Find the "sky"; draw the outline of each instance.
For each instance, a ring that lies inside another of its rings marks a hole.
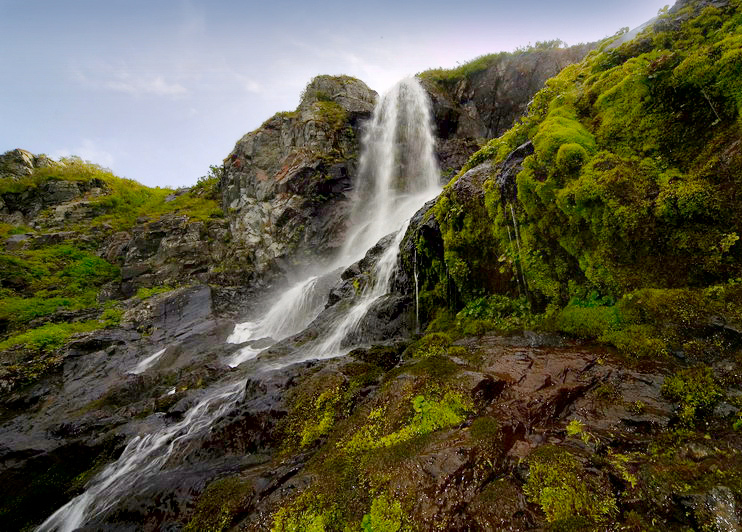
[[[530,43],[558,38],[570,44],[599,40],[625,27],[633,28],[652,18],[669,0],[573,1],[535,0],[425,0],[304,1],[262,0],[0,0],[0,153],[16,148],[57,157],[76,155],[113,170],[117,174],[151,186],[174,187],[192,185],[229,154],[237,141],[277,112],[296,109],[302,89],[317,74],[349,74],[381,93],[403,77],[434,67],[453,67],[484,54],[512,50]]]

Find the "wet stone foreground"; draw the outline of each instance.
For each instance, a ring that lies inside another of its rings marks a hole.
[[[284,368],[264,380],[250,380],[241,413],[233,412],[218,424],[204,449],[230,454],[251,452],[251,458],[218,475],[202,493],[160,494],[161,507],[146,510],[149,529],[163,529],[154,516],[168,514],[191,531],[217,524],[226,530],[268,530],[277,526],[277,515],[293,515],[293,524],[329,508],[341,508],[343,518],[361,517],[380,492],[406,509],[400,524],[426,530],[639,529],[674,530],[685,528],[709,530],[738,530],[740,521],[735,495],[740,489],[740,436],[731,427],[723,401],[691,428],[678,418],[678,404],[667,399],[662,383],[672,371],[668,363],[632,363],[604,349],[529,332],[519,337],[486,336],[461,339],[426,357],[404,343],[356,350],[350,357]],[[442,420],[408,431],[426,412],[417,402],[421,396],[429,402],[431,419],[440,413]],[[727,361],[717,369],[739,375],[739,364]],[[434,405],[447,405],[459,415],[447,418]],[[166,508],[180,497],[177,513]]]
[[[678,360],[636,361],[601,347],[546,334],[470,337],[453,341],[444,334],[355,350],[347,357],[303,363],[257,374],[223,364],[241,346],[223,343],[235,323],[213,313],[209,288],[195,287],[155,298],[134,313],[144,329],[103,330],[68,348],[62,372],[5,398],[1,479],[7,494],[21,494],[4,514],[15,529],[38,521],[40,510],[50,513],[78,493],[137,436],[178,423],[212,386],[245,378],[244,396],[213,423],[173,451],[159,472],[132,482],[111,508],[87,521],[81,530],[269,530],[276,526],[276,515],[302,516],[342,507],[342,520],[359,522],[382,492],[405,508],[400,521],[424,530],[522,530],[579,527],[591,529],[739,530],[742,437],[733,427],[740,368],[738,359],[719,360],[711,366],[717,381],[725,385],[710,408],[699,407],[692,421],[682,415],[693,400],[669,394],[664,381],[678,374]],[[164,353],[143,375],[126,374],[144,355],[168,347]]]

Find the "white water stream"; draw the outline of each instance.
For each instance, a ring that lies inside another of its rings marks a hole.
[[[343,355],[351,349],[342,343],[357,327],[373,304],[386,294],[396,267],[399,249],[410,219],[421,206],[439,193],[439,173],[434,153],[434,140],[429,99],[415,78],[401,81],[379,100],[362,140],[362,151],[350,232],[338,257],[327,269],[327,275],[341,266],[347,266],[358,260],[384,236],[394,233],[393,240],[378,260],[371,280],[342,315],[332,322],[324,334],[301,348],[301,352],[280,360],[273,360],[261,367],[259,354],[263,349],[253,344],[267,338],[276,341],[292,336],[307,327],[323,309],[328,294],[318,289],[320,276],[313,276],[295,284],[278,296],[271,308],[259,319],[237,325],[228,339],[229,343],[246,344],[226,361],[233,368],[257,357],[255,371],[284,367],[304,360],[329,358]],[[219,384],[205,391],[204,397],[187,411],[183,419],[152,433],[135,437],[128,444],[120,457],[92,480],[85,491],[58,510],[38,528],[39,532],[71,532],[114,506],[119,497],[137,482],[162,470],[174,450],[187,441],[209,430],[214,421],[231,409],[243,397],[246,381],[244,377],[229,384]],[[132,372],[145,372],[162,353],[158,352],[144,359]]]

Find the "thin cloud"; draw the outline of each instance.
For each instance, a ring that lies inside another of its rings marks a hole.
[[[73,78],[79,83],[87,87],[99,90],[105,90],[124,93],[134,96],[147,96],[178,97],[188,93],[188,89],[179,83],[169,81],[162,75],[132,75],[127,67],[114,68],[109,65],[90,70],[94,73],[77,68],[73,70]]]
[[[144,95],[169,96],[176,96],[188,93],[187,89],[178,83],[168,83],[162,76],[146,79],[134,79],[128,76],[123,76],[119,79],[106,81],[101,84],[104,88],[137,96]]]
[[[76,156],[86,161],[92,162],[101,166],[109,168],[113,166],[114,162],[114,156],[106,150],[100,148],[97,143],[90,139],[83,139],[79,145],[75,149],[71,150],[65,147],[54,151],[50,154],[52,158],[57,159],[64,157]]]

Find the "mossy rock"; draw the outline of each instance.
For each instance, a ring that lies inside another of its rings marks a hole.
[[[235,519],[249,504],[253,491],[252,484],[239,477],[227,477],[210,483],[197,501],[193,516],[184,528],[185,532],[221,532],[229,528]]]

